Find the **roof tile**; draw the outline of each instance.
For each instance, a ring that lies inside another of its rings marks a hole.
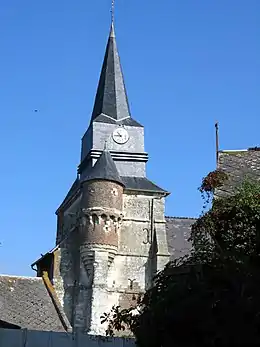
[[[218,158],[218,169],[220,169],[227,173],[229,178],[222,187],[215,192],[216,196],[220,197],[234,192],[234,191],[242,182],[246,178],[260,180],[260,151],[255,149],[248,149],[250,150],[236,151],[220,151]]]
[[[19,326],[19,327],[33,330],[54,331],[63,331],[65,330],[61,322],[58,314],[49,295],[42,278],[34,277],[21,277],[1,275],[0,278],[0,319],[9,323]]]
[[[184,218],[170,217],[166,217],[166,230],[167,236],[168,248],[170,255],[171,260],[177,259],[183,256],[188,254],[191,249],[192,245],[188,240],[190,236],[192,224],[197,220],[194,218]]]

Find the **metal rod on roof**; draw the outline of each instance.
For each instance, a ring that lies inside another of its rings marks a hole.
[[[216,167],[218,167],[219,151],[219,123],[217,122],[215,123],[216,137]]]

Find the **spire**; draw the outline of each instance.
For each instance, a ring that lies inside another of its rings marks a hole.
[[[97,180],[105,180],[112,181],[122,184],[120,185],[124,185],[121,179],[113,159],[112,158],[110,152],[106,149],[104,149],[104,150],[94,166],[92,168],[89,173],[84,179],[84,181]]]
[[[100,78],[96,95],[94,107],[92,115],[92,121],[96,119],[101,114],[109,117],[114,119],[115,121],[119,121],[125,119],[130,118],[130,113],[128,101],[125,87],[123,75],[121,67],[120,60],[117,48],[114,28],[113,13],[109,37],[106,48],[105,56],[101,72]]]
[[[114,23],[112,22],[111,24],[109,38],[111,38],[115,40],[115,34]]]

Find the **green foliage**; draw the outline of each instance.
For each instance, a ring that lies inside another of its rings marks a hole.
[[[202,258],[204,253],[209,257],[215,257],[222,254],[228,255],[237,258],[238,262],[243,256],[251,256],[258,257],[260,249],[259,228],[260,224],[260,183],[245,181],[236,191],[234,195],[223,198],[219,198],[214,200],[212,208],[200,218],[196,222],[192,228],[191,239],[197,254]]]
[[[120,330],[122,326],[129,327],[134,334],[140,347],[199,346],[244,346],[260,344],[260,273],[259,269],[260,259],[260,183],[246,181],[238,188],[233,195],[215,199],[210,210],[202,215],[195,223],[192,228],[191,238],[193,249],[190,255],[170,263],[156,276],[154,287],[147,291],[138,305],[139,315],[133,315],[133,308],[121,312],[119,307],[105,319],[109,322],[109,333]],[[207,184],[201,187],[202,194],[205,188],[212,194],[213,190]],[[207,182],[212,181],[216,187],[216,181],[212,176]]]
[[[123,309],[122,310],[120,306],[113,306],[112,310],[108,313],[104,313],[101,317],[101,322],[102,324],[106,322],[109,322],[108,327],[106,332],[108,336],[113,336],[115,335],[115,331],[119,331],[124,332],[127,330],[131,332],[135,331],[135,327],[137,322],[137,317],[136,313],[137,307],[132,307],[128,309]],[[138,317],[139,315],[142,312],[138,312]],[[122,336],[122,333],[119,335]],[[127,336],[130,334],[126,334]]]

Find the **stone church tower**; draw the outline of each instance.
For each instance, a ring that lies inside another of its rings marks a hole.
[[[105,335],[106,325],[101,324],[101,314],[110,311],[115,304],[124,308],[136,303],[139,294],[144,293],[153,283],[154,275],[163,268],[169,259],[175,260],[188,254],[192,246],[189,241],[190,231],[195,219],[184,217],[165,217],[164,212],[165,199],[168,193],[151,182],[146,176],[146,164],[149,158],[144,148],[144,127],[132,118],[130,111],[116,43],[114,28],[112,24],[108,40],[92,115],[87,129],[82,139],[81,158],[76,175],[76,179],[57,211],[57,234],[55,247],[35,261],[31,266],[37,273],[37,277],[24,277],[0,275],[0,299],[1,313],[0,326],[4,327],[34,330],[66,332],[81,332],[96,335]],[[218,191],[218,195],[232,193],[234,187],[246,176],[258,178],[260,174],[260,148],[257,147],[239,151],[217,151],[218,168],[226,171],[230,178],[227,186]]]
[[[165,197],[169,194],[146,178],[146,164],[149,158],[144,148],[144,127],[133,119],[130,112],[124,80],[117,48],[114,27],[112,23],[92,114],[88,128],[82,139],[81,158],[76,179],[63,202],[56,212],[58,219],[56,247],[45,256],[36,262],[38,275],[47,271],[66,315],[74,331],[83,331],[92,334],[104,334],[106,326],[101,324],[100,316],[105,312],[109,312],[113,305],[128,306],[136,300],[138,295],[150,287],[154,276],[169,260],[164,211]]]

